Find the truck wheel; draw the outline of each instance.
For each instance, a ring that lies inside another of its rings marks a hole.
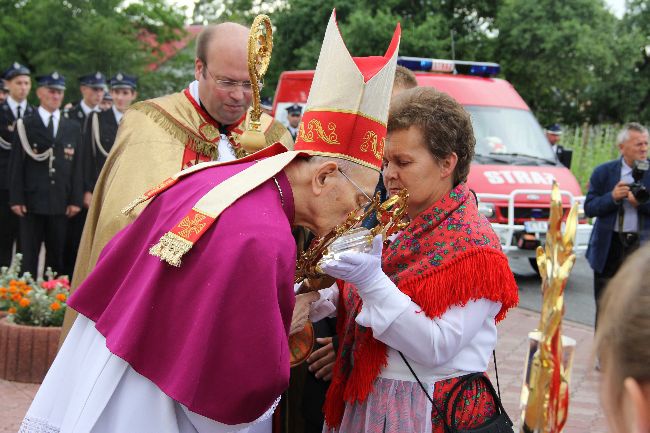
[[[540,274],[538,266],[536,259],[536,257],[529,257],[528,259],[531,266],[535,273],[539,276],[540,276]]]

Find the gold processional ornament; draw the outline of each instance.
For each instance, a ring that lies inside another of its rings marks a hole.
[[[252,104],[252,108],[250,112],[246,131],[241,135],[240,142],[243,149],[250,154],[262,149],[266,146],[266,140],[261,128],[261,123],[260,119],[262,113],[261,106],[260,93],[264,77],[269,67],[273,45],[272,26],[270,18],[266,15],[260,14],[254,20],[250,30],[248,42],[248,67],[253,99]]]
[[[370,252],[373,238],[380,233],[385,239],[392,234],[405,228],[408,224],[406,216],[408,192],[404,189],[381,203],[379,192],[373,199],[371,203],[363,213],[355,212],[350,213],[346,221],[336,227],[328,234],[315,240],[306,251],[301,254],[297,262],[295,277],[295,283],[305,282],[309,290],[316,290],[320,288],[317,283],[325,277],[319,265],[327,261],[337,259],[338,254],[347,251]],[[308,321],[303,330],[289,337],[290,359],[291,367],[301,364],[312,352],[315,341],[312,323]],[[374,212],[376,212],[378,223],[373,229],[367,229],[359,226],[362,221]]]
[[[578,222],[578,204],[574,203],[566,218],[564,233],[562,233],[563,217],[562,199],[558,185],[555,181],[552,186],[550,214],[545,245],[537,247],[537,262],[542,281],[542,293],[543,299],[539,325],[537,329],[529,334],[529,351],[527,355],[521,396],[522,416],[521,433],[561,433],[567,419],[569,402],[569,384],[575,346],[575,340],[561,335],[561,328],[564,311],[564,292],[568,279],[576,258],[573,250]]]

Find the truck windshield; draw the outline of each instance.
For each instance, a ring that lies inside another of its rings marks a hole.
[[[466,110],[470,113],[476,139],[476,156],[481,157],[490,157],[497,161],[508,163],[514,158],[526,158],[526,157],[551,164],[555,164],[556,157],[540,126],[531,112],[519,109],[477,106],[465,106]]]

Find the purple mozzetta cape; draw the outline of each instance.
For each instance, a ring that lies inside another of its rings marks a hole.
[[[166,394],[192,411],[225,424],[235,424],[254,421],[266,411],[289,385],[289,352],[287,339],[294,303],[293,282],[296,260],[296,249],[290,226],[294,215],[293,194],[283,171],[276,176],[282,191],[283,206],[280,191],[272,179],[242,197],[222,213],[210,229],[184,258],[181,268],[171,267],[148,253],[149,248],[184,216],[195,203],[213,187],[252,163],[242,163],[226,166],[208,168],[188,176],[153,200],[135,221],[116,235],[105,247],[94,270],[70,299],[69,305],[96,323],[96,329],[106,337],[106,345],[111,352],[128,362],[133,369],[153,382]]]

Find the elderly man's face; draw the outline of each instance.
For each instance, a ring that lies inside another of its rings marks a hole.
[[[630,130],[628,139],[621,143],[620,146],[621,153],[627,164],[631,166],[635,160],[645,160],[648,156],[648,133],[643,133],[638,131]]]
[[[309,165],[307,175],[309,188],[311,192],[310,199],[296,202],[296,212],[305,215],[307,220],[300,223],[319,236],[323,236],[330,232],[334,227],[344,222],[351,212],[360,212],[369,204],[369,200],[373,195],[379,176],[378,171],[357,164],[345,164],[341,166],[332,160]]]
[[[40,105],[48,112],[53,112],[61,107],[64,95],[64,91],[59,89],[52,88],[46,87],[39,87],[36,92],[38,97],[40,101]]]
[[[547,139],[551,145],[554,145],[560,141],[561,136],[559,134],[549,133],[551,132],[546,132],[546,135]]]
[[[199,98],[210,115],[221,124],[228,125],[236,123],[246,112],[251,105],[252,97],[252,91],[250,87],[247,60],[247,39],[239,37],[233,37],[227,40],[223,35],[212,40],[208,46],[207,57],[204,62],[197,58],[195,62],[195,77],[199,83]]]

